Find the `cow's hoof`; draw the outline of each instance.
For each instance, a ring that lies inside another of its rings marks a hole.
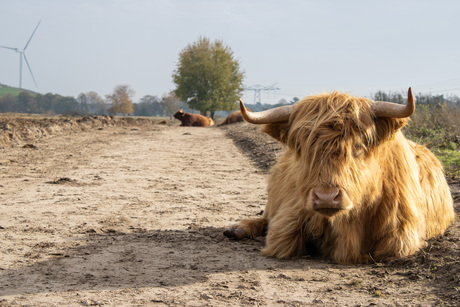
[[[239,240],[243,239],[248,238],[248,236],[246,232],[243,229],[239,228],[231,228],[224,231],[224,235],[232,239]]]

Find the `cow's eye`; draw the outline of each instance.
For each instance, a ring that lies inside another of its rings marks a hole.
[[[358,143],[354,145],[353,152],[354,156],[357,157],[361,156],[365,152],[365,148],[363,144],[359,143]]]

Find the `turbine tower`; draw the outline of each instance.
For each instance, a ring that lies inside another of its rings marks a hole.
[[[34,30],[32,34],[26,44],[24,48],[21,50],[18,48],[9,47],[5,46],[0,46],[0,48],[3,48],[13,50],[18,53],[19,53],[20,58],[19,73],[19,88],[22,88],[22,67],[23,57],[28,67],[28,68],[36,87],[38,87],[33,74],[30,66],[26,56],[25,52],[28,46],[38,27],[41,22],[41,20],[40,20]]]
[[[254,91],[254,104],[256,104],[258,102],[262,103],[261,102],[261,92],[264,91],[273,91],[281,89],[274,86],[278,83],[275,83],[275,84],[267,86],[263,86],[259,84],[247,87],[244,87],[244,90],[250,90]]]

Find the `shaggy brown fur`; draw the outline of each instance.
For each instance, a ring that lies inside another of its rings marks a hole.
[[[213,126],[214,122],[211,118],[207,117],[197,114],[193,114],[187,113],[182,110],[177,111],[174,115],[175,118],[181,121],[181,125],[179,126],[195,126],[206,127]]]
[[[425,240],[442,234],[454,218],[453,201],[440,163],[429,150],[406,139],[399,130],[406,124],[407,119],[376,118],[371,110],[372,100],[335,93],[307,97],[297,104],[288,122],[283,122],[265,125],[264,132],[287,145],[285,153],[271,171],[268,184],[268,201],[262,217],[254,220],[243,220],[234,228],[227,230],[225,235],[239,239],[247,237],[254,238],[266,234],[266,246],[262,251],[263,255],[278,258],[288,258],[316,252],[339,263],[351,264],[398,258],[411,255],[424,246]],[[312,190],[339,188],[343,210],[331,216],[325,215],[313,210],[314,198]]]
[[[235,111],[228,115],[224,121],[220,124],[219,125],[219,126],[236,123],[239,122],[243,122],[244,120],[241,114],[241,111]],[[250,109],[247,110],[250,111]]]

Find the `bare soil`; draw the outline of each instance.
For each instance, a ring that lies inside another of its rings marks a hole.
[[[264,209],[268,171],[283,149],[278,143],[260,133],[258,128],[245,123],[210,128],[178,127],[179,123],[160,125],[151,120],[100,117],[39,119],[9,118],[2,117],[0,125],[0,306],[171,306],[240,306],[244,305],[295,306],[313,305],[322,306],[460,306],[460,222],[456,222],[443,237],[431,240],[426,248],[410,258],[370,265],[345,266],[336,264],[327,259],[305,257],[289,260],[278,260],[263,257],[259,254],[265,239],[233,241],[223,235],[224,229],[243,218],[255,217]],[[450,177],[457,213],[460,209],[460,180]]]

